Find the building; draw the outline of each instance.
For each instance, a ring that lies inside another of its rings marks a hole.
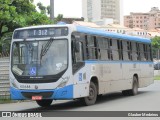
[[[144,38],[152,38],[156,36],[160,36],[160,29],[157,29],[147,30],[139,28],[129,28],[122,25],[116,24],[110,24],[102,25],[98,25],[92,22],[77,21],[73,21],[72,24],[77,25],[88,27],[94,28],[102,30],[109,32],[123,34],[134,36],[136,36]]]
[[[158,28],[160,28],[160,10],[156,7],[152,7],[150,11],[147,13],[135,13],[131,12],[130,15],[124,16],[124,26],[131,28],[133,28],[137,27],[142,29],[147,30]]]
[[[94,23],[90,22],[76,21],[75,21],[71,24],[78,25],[88,27],[100,29],[101,27]]]
[[[80,18],[63,18],[62,17],[61,22],[64,22],[68,24],[71,24],[75,21],[84,21],[84,18],[82,17]]]
[[[82,0],[82,15],[85,19],[87,21],[98,21],[105,18],[112,18],[115,22],[116,23],[120,23],[120,18],[121,20],[120,16],[121,12],[120,5],[121,7],[121,0]]]
[[[105,31],[117,33],[124,34],[126,34],[127,31],[131,31],[132,29],[118,24],[109,24],[101,26],[101,29],[105,30]]]

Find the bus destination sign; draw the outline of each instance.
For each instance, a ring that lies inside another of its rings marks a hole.
[[[43,28],[27,29],[17,30],[14,32],[13,39],[20,39],[35,38],[39,38],[48,37],[52,37],[67,36],[68,34],[68,28],[66,27],[59,27],[57,28]]]

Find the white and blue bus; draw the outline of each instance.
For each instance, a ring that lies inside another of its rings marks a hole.
[[[153,65],[151,49],[151,42],[149,39],[113,33],[86,27],[73,25],[42,25],[44,26],[39,26],[20,28],[14,31],[11,44],[10,65],[10,85],[11,98],[14,100],[35,100],[39,106],[50,106],[53,100],[60,100],[81,99],[87,105],[91,105],[96,102],[97,96],[116,91],[122,91],[122,94],[127,95],[136,95],[138,92],[138,88],[147,86],[153,83]]]

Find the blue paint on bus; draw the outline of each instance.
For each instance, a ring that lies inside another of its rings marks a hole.
[[[11,87],[10,86],[11,99],[14,100],[24,100],[29,98],[27,98],[21,94],[23,93],[21,92],[26,93],[24,92],[28,93],[26,92],[33,93],[40,93],[51,92],[54,94],[49,98],[46,99],[56,99],[54,100],[59,99],[59,100],[62,99],[73,99],[73,85],[69,85],[62,88],[58,88],[53,90],[21,90]]]
[[[80,32],[93,35],[97,35],[111,38],[126,40],[139,42],[146,43],[151,43],[151,40],[146,38],[137,37],[135,36],[131,36],[123,34],[114,33],[105,31],[104,30],[100,30],[92,28],[90,28],[82,26],[77,26],[76,28],[78,33],[79,32]]]
[[[106,61],[102,61],[92,60],[88,60],[86,61],[85,62],[85,63],[90,64],[103,64],[112,63],[112,64],[116,63],[114,64],[118,63],[131,64],[153,64],[153,62],[151,61],[108,61],[110,60]]]

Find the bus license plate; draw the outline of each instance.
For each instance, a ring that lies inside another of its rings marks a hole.
[[[42,100],[42,96],[32,96],[32,100]]]

